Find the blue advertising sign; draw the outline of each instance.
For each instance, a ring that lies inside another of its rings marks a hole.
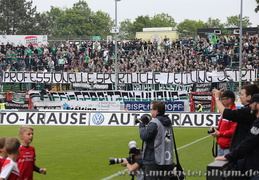
[[[184,111],[184,102],[182,101],[172,101],[174,102],[169,101],[164,103],[166,104],[166,111],[177,112]]]
[[[125,107],[128,111],[150,111],[150,105],[151,101],[124,101]],[[166,105],[166,111],[173,112],[177,112],[184,111],[184,102],[182,101],[176,101],[170,102],[168,101],[163,103],[167,104]]]

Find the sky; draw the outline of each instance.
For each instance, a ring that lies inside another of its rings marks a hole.
[[[207,22],[208,18],[210,17],[213,19],[220,19],[220,23],[226,23],[227,17],[239,15],[241,10],[241,1],[243,1],[243,17],[248,16],[253,27],[259,25],[259,12],[255,13],[254,9],[257,7],[256,0],[188,0],[121,0],[117,2],[117,14],[118,24],[126,19],[130,19],[132,23],[138,16],[144,15],[148,15],[152,17],[157,14],[166,13],[173,17],[176,23],[180,23],[186,19]],[[50,10],[51,6],[62,8],[71,8],[73,4],[79,2],[79,0],[33,0],[33,6],[37,6],[37,11],[42,13],[42,12]],[[91,10],[95,12],[100,10],[109,14],[114,21],[115,17],[115,0],[85,0]]]

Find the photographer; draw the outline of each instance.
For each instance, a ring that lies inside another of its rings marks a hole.
[[[223,103],[220,99],[221,95],[221,91],[213,88],[213,92],[216,100],[216,105],[222,117],[234,122],[237,122],[236,130],[235,131],[232,140],[230,150],[234,148],[246,137],[253,122],[256,118],[256,116],[255,115],[250,113],[251,109],[247,100],[250,100],[253,95],[257,93],[259,93],[259,88],[257,85],[253,84],[249,84],[242,86],[240,96],[239,94],[240,101],[243,105],[243,107],[239,109],[234,109],[234,110],[226,108]]]
[[[134,156],[134,160],[131,160],[135,163],[129,162],[128,162],[126,158],[123,158],[123,162],[121,164],[122,166],[126,166],[130,172],[132,177],[133,177],[132,180],[133,178],[134,180],[134,175],[137,176],[137,180],[144,180],[144,174],[142,168],[143,164],[143,160],[142,159],[141,154],[138,154]]]
[[[122,166],[126,166],[130,172],[131,177],[132,175],[132,180],[134,180],[134,176],[137,176],[137,180],[144,180],[144,177],[143,172],[141,168],[143,164],[142,162],[143,162],[141,155],[141,150],[137,147],[137,143],[134,141],[130,141],[128,145],[129,149],[129,156],[125,158],[109,158],[110,160],[110,165],[117,164],[121,164]],[[143,115],[143,117],[147,117],[145,116]]]
[[[219,145],[217,153],[218,156],[221,156],[227,154],[229,151],[230,146],[232,137],[234,133],[236,126],[236,122],[229,121],[228,119],[224,118],[221,116],[219,120],[218,127],[218,128],[213,127],[208,133],[217,138],[217,144]],[[221,95],[220,100],[225,107],[231,109],[236,109],[235,100],[235,95],[232,91],[228,90],[225,90]]]
[[[173,168],[173,160],[172,129],[172,125],[171,121],[169,117],[165,115],[165,104],[160,101],[154,101],[151,103],[151,107],[150,111],[152,116],[152,120],[147,124],[142,122],[141,121],[139,125],[140,137],[144,142],[143,147],[143,161],[144,169],[143,167],[144,172],[145,180],[170,180],[170,173]]]

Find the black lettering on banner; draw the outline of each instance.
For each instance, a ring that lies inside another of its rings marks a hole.
[[[77,117],[76,119],[77,113],[72,113],[71,115],[71,119],[75,121],[71,121],[70,124],[76,124],[77,122]]]
[[[51,78],[51,72],[45,72],[43,76],[44,76],[44,82],[48,83],[52,83],[51,80],[50,76]]]
[[[90,83],[94,83],[94,81],[91,81],[91,77],[90,76],[94,74],[92,73],[87,73],[87,82]]]
[[[132,73],[126,73],[127,78],[127,82],[130,83],[132,83]]]
[[[185,76],[182,78],[185,79],[185,83],[183,81],[183,84],[186,84],[190,83],[189,80],[190,73],[188,72],[184,72]],[[188,88],[186,87],[185,87],[181,86],[181,89]]]
[[[183,120],[181,124],[181,125],[190,124],[188,125],[193,126],[193,124],[189,115],[187,113]]]
[[[36,74],[34,72],[30,72],[30,81],[35,82],[37,81],[32,78],[35,76],[32,76]]]
[[[183,74],[185,73],[181,72],[180,75],[180,84],[183,84]]]
[[[145,73],[146,75],[146,82],[148,85],[150,80],[151,82],[149,83],[153,84],[153,74],[149,73]],[[151,78],[150,76],[151,74]]]
[[[132,73],[131,76],[131,83],[139,83],[139,73]],[[135,76],[136,80],[134,82],[134,78]]]
[[[124,84],[125,83],[124,79],[125,75],[125,73],[118,73],[118,82]]]
[[[145,79],[143,82],[142,79],[142,75],[146,75],[146,73],[138,73],[139,77],[139,82],[142,83],[146,83],[146,80],[144,77],[143,79]]]
[[[104,74],[102,73],[97,73],[96,75],[96,79],[98,84],[102,84],[104,81]],[[100,77],[99,78],[99,76],[100,76]]]
[[[190,72],[190,76],[191,82],[195,83],[197,81],[193,80],[192,76],[193,78],[193,72]]]
[[[204,115],[201,115],[201,118],[200,115],[201,114],[195,114],[194,117],[194,124],[197,126],[202,126],[204,122]],[[199,124],[198,119],[200,119],[201,120]],[[199,116],[200,118],[198,118]]]
[[[167,85],[174,84],[186,84],[208,82],[218,82],[227,81],[231,79],[234,81],[239,81],[239,70],[227,70],[220,71],[215,77],[210,75],[211,72],[201,71],[186,72],[176,73],[160,73],[156,72],[150,73],[118,73],[118,79],[119,83],[146,83],[144,84],[153,83],[160,84],[161,79],[167,78],[165,81]],[[3,82],[45,82],[49,83],[53,82],[60,83],[90,83],[107,84],[114,83],[114,78],[115,74],[105,73],[84,73],[68,72],[64,73],[56,72],[4,72],[3,78]],[[250,81],[257,78],[257,69],[250,69],[248,70],[242,70],[241,75],[242,80]],[[213,73],[217,73],[216,71],[212,71]],[[150,77],[152,74],[152,78]]]
[[[167,84],[172,84],[172,82],[170,82],[170,74],[172,73],[167,73]]]
[[[23,82],[27,82],[27,78],[28,80],[30,76],[30,72],[23,72],[24,75],[22,76],[24,77]]]
[[[26,113],[26,124],[35,124],[35,123],[32,118],[34,118],[32,117],[36,114],[34,113],[33,113],[29,114],[31,113]]]
[[[190,79],[191,73],[189,72],[185,72],[185,84],[189,84],[191,80],[190,81],[191,77]],[[187,87],[182,87],[182,89],[189,88]]]
[[[130,120],[130,114],[127,114],[127,119],[124,123],[124,115],[125,114],[121,113],[121,124],[125,124],[123,125],[129,124]]]
[[[131,74],[132,73],[125,73],[126,77],[126,81],[127,83],[131,83],[129,77]]]
[[[212,82],[212,76],[207,75],[207,71],[203,71],[205,72],[205,77],[207,82]]]
[[[53,72],[54,80],[55,82],[60,83],[62,82],[62,78],[63,74],[62,76],[63,73],[59,72],[55,72],[54,74]],[[60,79],[57,79],[58,75],[60,75]]]
[[[109,73],[104,73],[104,84],[108,84],[109,82],[110,80],[111,82],[111,74]],[[108,82],[107,83],[107,81],[108,81]]]
[[[5,80],[10,77],[10,73],[8,72],[4,72],[3,81],[3,82],[7,81]]]
[[[62,124],[67,124],[68,122],[68,117],[69,113],[64,113],[65,115],[65,118],[63,118],[63,113],[60,113],[59,114],[59,123]],[[63,120],[64,120],[64,121],[63,122]]]
[[[222,115],[217,114],[216,117],[216,121],[215,119],[216,123],[216,126],[218,126],[218,122],[221,116]]]
[[[187,84],[191,84],[192,81],[193,83],[192,78],[192,73],[191,72],[187,72],[186,75],[186,82]]]
[[[7,115],[7,122],[10,124],[14,124],[18,122],[19,118],[17,114],[15,113],[11,113]],[[11,116],[14,116],[15,119],[13,120]]]
[[[206,74],[204,72],[206,71],[198,71],[197,72],[197,76],[199,84],[201,82],[205,82],[205,78]],[[204,75],[203,79],[201,79],[200,74],[202,72],[205,74]]]
[[[176,84],[180,84],[180,82],[178,80],[177,75],[179,75],[179,73],[174,73],[174,83]]]
[[[213,115],[207,115],[206,117],[207,123],[204,125],[208,126],[212,126],[214,124],[213,119],[210,118],[213,118]]]
[[[40,124],[45,124],[44,119],[45,121],[45,113],[38,113],[37,118],[37,122],[38,126]]]
[[[62,83],[69,83],[66,71],[65,73],[62,73]]]
[[[55,124],[57,124],[57,120],[55,114],[56,113],[50,113],[50,115],[46,122],[46,124],[50,124],[52,122]]]
[[[43,76],[42,78],[43,72],[37,72],[36,75],[36,81],[39,82],[43,82]]]
[[[230,73],[228,72],[235,72],[231,70],[226,69],[228,70],[225,70],[226,76],[225,78],[229,81],[231,79],[232,79],[234,78],[229,75]]]
[[[226,78],[226,71],[224,70],[222,71],[224,76],[223,79],[219,80],[221,79],[217,78],[218,81],[221,82],[225,80]]]
[[[180,81],[179,79],[180,83],[180,84],[184,84],[186,76],[186,73],[185,72],[181,72],[179,75]]]
[[[245,74],[242,73],[243,71],[241,71],[241,75],[241,79],[246,76],[246,75],[248,71],[249,70],[245,70],[245,72],[244,70]]]
[[[88,83],[88,74],[90,73],[83,73],[81,72],[80,74],[81,78],[80,82],[79,80],[75,82],[81,83],[79,82],[84,83]],[[78,79],[80,79],[76,77],[76,81]],[[78,73],[77,72],[77,74],[78,74]],[[85,81],[84,82],[84,80],[85,80]]]
[[[86,113],[80,113],[79,122],[79,124],[86,124]]]
[[[171,118],[172,120],[172,125],[174,126],[175,125],[180,126],[180,115],[178,114],[172,114]]]
[[[17,81],[19,82],[23,82],[24,80],[24,72],[16,72],[17,74]],[[19,79],[19,76],[21,76],[21,79]]]
[[[114,112],[111,116],[110,120],[109,120],[108,124],[117,123],[115,124],[119,125],[119,122],[117,117],[115,113]]]
[[[238,79],[238,71],[233,71],[234,73],[234,77],[232,77],[233,79],[233,81],[237,81]]]
[[[0,120],[1,124],[3,124],[4,118],[4,116],[7,114],[2,112],[0,113],[1,119],[0,118],[1,122]]]
[[[115,83],[115,78],[116,74],[110,74],[110,81],[111,83]],[[105,84],[105,83],[104,82],[104,84]]]
[[[74,76],[75,80],[75,83],[82,83],[87,82],[87,74],[89,73],[85,73],[79,72],[81,73],[74,73],[75,75],[74,74],[75,78]]]
[[[76,79],[76,73],[67,72],[69,73],[67,73],[68,81],[71,83],[75,83]],[[72,76],[71,77],[71,75],[72,75]]]
[[[153,74],[153,82],[157,84],[161,84],[160,83],[159,79],[157,78],[157,74],[159,78],[159,75],[162,73],[154,72]]]
[[[12,82],[16,82],[16,78],[17,76],[16,72],[10,72],[10,81]]]
[[[256,71],[251,69],[249,70],[250,74],[251,79],[252,77],[252,71]],[[255,74],[254,79],[258,78],[257,77],[257,74],[259,73],[253,73]]]
[[[71,84],[72,83],[82,83],[83,81],[83,77],[86,77],[82,75],[86,75],[86,73],[82,74],[83,73],[77,73],[79,72],[75,73],[69,73],[69,76]],[[73,74],[73,76],[70,75],[71,74]],[[71,80],[74,79],[73,81]]]

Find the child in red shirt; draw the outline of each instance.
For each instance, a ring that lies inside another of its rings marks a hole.
[[[16,160],[19,154],[19,150],[20,144],[19,140],[16,138],[8,138],[5,143],[5,148],[8,156],[7,157],[3,164],[2,169],[0,176],[0,180],[19,180],[19,171],[17,165]]]
[[[7,154],[5,148],[5,143],[7,139],[6,137],[2,137],[4,138],[0,138],[0,171],[1,173],[1,169],[4,162],[7,157]]]
[[[17,159],[18,166],[20,173],[20,180],[33,180],[33,171],[35,171],[42,174],[46,174],[46,169],[42,169],[36,166],[35,163],[36,158],[35,149],[33,146],[30,146],[31,141],[32,143],[33,137],[33,128],[29,126],[21,126],[20,129],[19,135],[21,140],[20,153],[19,157]]]

